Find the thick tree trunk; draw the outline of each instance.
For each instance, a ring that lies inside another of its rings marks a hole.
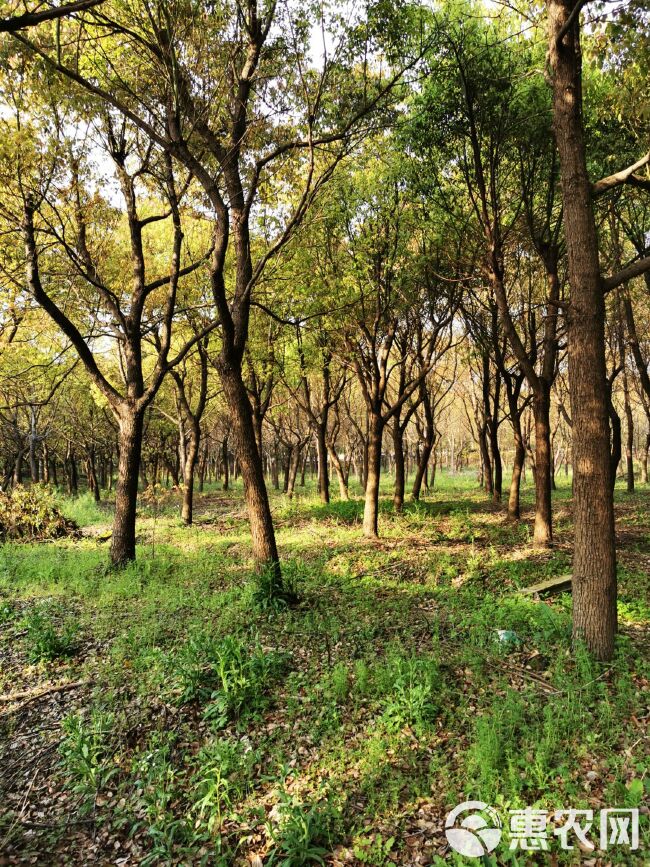
[[[401,513],[403,509],[405,488],[405,460],[403,442],[403,432],[398,416],[393,421],[393,444],[395,464],[395,473],[393,502],[396,513]]]
[[[114,566],[123,565],[135,559],[136,513],[139,471],[140,467],[144,418],[143,414],[127,408],[122,410],[119,420],[119,457],[114,519],[110,551],[110,559]]]
[[[276,580],[280,583],[280,567],[269,500],[264,478],[262,461],[257,444],[251,407],[241,373],[237,366],[219,359],[218,368],[230,414],[240,470],[242,475],[251,531],[253,555],[259,566],[273,570],[276,574]]]
[[[533,411],[535,426],[535,483],[536,509],[533,540],[536,547],[548,547],[552,541],[552,497],[551,493],[552,483],[551,458],[550,399],[547,384],[542,380],[540,384],[540,392],[536,393],[533,400]]]
[[[363,535],[369,538],[378,538],[378,509],[383,427],[383,423],[380,417],[376,415],[371,415],[368,432],[367,453],[367,467],[363,524]]]
[[[580,36],[578,16],[559,42],[560,36],[574,10],[575,0],[549,0],[548,6],[550,71],[552,76],[554,129],[561,167],[563,208],[570,288],[568,328],[569,378],[573,430],[574,504],[575,539],[573,565],[573,633],[576,640],[584,641],[591,652],[600,660],[610,660],[613,654],[617,620],[616,562],[614,516],[611,482],[605,355],[605,304],[599,264],[596,228],[591,197],[591,184],[587,173],[582,116]]]

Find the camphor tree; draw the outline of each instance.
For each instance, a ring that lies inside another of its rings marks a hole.
[[[482,239],[478,260],[480,271],[497,305],[502,328],[533,395],[536,453],[536,508],[534,544],[546,547],[552,540],[551,499],[550,392],[555,372],[559,286],[557,272],[559,220],[554,202],[555,178],[551,168],[548,181],[538,165],[549,158],[549,108],[539,90],[543,82],[529,83],[523,72],[532,65],[529,40],[516,34],[516,21],[506,25],[471,14],[477,5],[469,3],[450,10],[439,33],[435,54],[430,59],[431,68],[421,93],[416,97],[410,137],[420,155],[428,155],[429,165],[440,178],[440,195],[445,195],[445,187],[464,185],[467,199],[466,209],[471,219],[468,229],[477,240]],[[530,226],[534,245],[549,272],[546,311],[528,318],[526,325],[537,323],[543,335],[521,333],[509,284],[508,257],[521,238],[517,231],[523,210]],[[544,197],[544,213],[538,218],[540,192],[529,188],[541,178],[549,185]],[[495,420],[488,416],[493,451],[497,451]],[[526,162],[522,163],[520,141],[526,136]],[[498,470],[501,458],[495,453],[492,458]],[[537,341],[543,345],[538,366]],[[500,496],[500,484],[495,484],[495,495]]]
[[[20,162],[18,182],[9,180],[13,168],[5,162],[2,170],[12,195],[5,195],[2,215],[10,228],[22,234],[27,285],[33,298],[55,322],[78,353],[91,381],[108,403],[119,428],[119,457],[115,513],[110,555],[113,565],[122,564],[135,558],[135,519],[144,417],[167,372],[199,341],[195,334],[171,356],[172,334],[179,281],[198,267],[202,260],[184,266],[183,231],[180,200],[182,195],[169,155],[154,152],[130,123],[103,112],[97,144],[111,161],[121,199],[120,206],[112,205],[91,189],[89,171],[75,154],[75,142],[65,142],[57,129],[53,136],[49,173]],[[6,134],[26,138],[27,120],[6,123]],[[33,127],[33,148],[44,130]],[[147,235],[156,229],[155,241]]]
[[[402,77],[402,70],[386,73],[371,61],[377,47],[375,33],[381,33],[381,15],[389,12],[382,3],[369,7],[370,24],[355,15],[349,28],[335,14],[325,21],[323,9],[315,18],[326,35],[322,46],[314,51],[311,44],[312,21],[307,8],[298,3],[277,4],[274,0],[188,4],[179,0],[143,0],[130,6],[108,1],[74,21],[66,21],[63,40],[41,30],[36,34],[13,33],[13,38],[49,66],[121,113],[147,137],[151,145],[190,171],[202,190],[204,212],[211,219],[214,245],[208,272],[220,328],[220,347],[214,358],[231,418],[238,459],[244,482],[255,560],[272,569],[278,586],[282,586],[273,525],[249,400],[242,374],[253,292],[270,259],[288,240],[347,150],[366,130],[368,118],[382,119],[377,110]],[[264,252],[254,255],[250,231],[269,201],[274,229]],[[311,57],[321,52],[320,68],[316,69]],[[83,63],[79,63],[79,45],[83,52]]]
[[[608,390],[605,362],[605,293],[650,269],[650,257],[645,257],[605,279],[601,273],[593,195],[632,180],[636,171],[648,161],[646,157],[592,185],[587,169],[585,136],[583,123],[580,12],[585,3],[572,0],[548,0],[548,38],[550,73],[552,86],[554,129],[561,170],[564,219],[570,289],[568,316],[569,379],[573,436],[575,542],[573,564],[573,629],[576,640],[583,640],[596,657],[606,660],[612,658],[617,622],[616,559],[607,396]]]

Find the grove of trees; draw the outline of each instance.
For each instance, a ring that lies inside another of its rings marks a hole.
[[[573,634],[600,660],[612,658],[616,631],[616,543],[612,487],[619,472],[626,474],[628,491],[647,483],[650,436],[650,200],[649,21],[644,4],[550,0],[543,4],[377,2],[309,5],[273,0],[84,0],[63,4],[3,2],[0,45],[0,281],[1,487],[45,481],[77,494],[84,480],[97,501],[116,498],[109,558],[116,569],[136,557],[137,495],[151,485],[183,486],[182,521],[193,524],[193,490],[217,481],[226,490],[241,475],[250,524],[252,555],[279,597],[285,592],[267,485],[294,497],[306,473],[314,474],[324,509],[334,496],[347,500],[353,475],[365,494],[362,534],[372,539],[380,535],[380,477],[394,473],[393,509],[427,496],[441,462],[451,471],[472,467],[487,499],[519,522],[521,477],[529,471],[535,483],[534,546],[552,547],[554,475],[573,471]]]

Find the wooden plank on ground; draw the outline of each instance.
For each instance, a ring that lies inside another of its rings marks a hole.
[[[519,594],[527,596],[534,595],[548,594],[550,595],[571,589],[572,574],[567,574],[558,576],[528,587],[519,589]]]

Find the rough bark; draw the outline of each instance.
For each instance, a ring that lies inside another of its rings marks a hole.
[[[241,375],[241,369],[235,364],[227,364],[221,354],[217,362],[218,370],[230,412],[230,417],[234,434],[239,467],[242,476],[251,529],[253,556],[260,567],[271,569],[277,573],[277,579],[280,580],[280,567],[268,495],[264,479],[261,457],[258,451],[251,407],[246,388]]]
[[[568,345],[571,410],[573,428],[574,502],[575,536],[573,566],[573,634],[575,640],[583,641],[596,658],[607,660],[612,658],[617,624],[616,557],[607,406],[604,327],[605,313],[590,181],[587,173],[582,113],[580,34],[578,16],[567,26],[574,7],[573,0],[548,0],[549,58],[553,92],[554,131],[560,160],[565,231],[570,289],[570,305],[568,319]]]
[[[135,531],[138,486],[143,430],[143,414],[124,406],[119,419],[119,453],[118,476],[116,490],[115,511],[110,550],[110,558],[113,565],[119,566],[135,559],[136,536]]]
[[[545,380],[541,379],[539,388],[533,398],[533,410],[535,430],[535,478],[536,508],[534,528],[534,544],[538,547],[546,547],[552,542],[552,467],[550,417],[550,396],[548,384]]]

